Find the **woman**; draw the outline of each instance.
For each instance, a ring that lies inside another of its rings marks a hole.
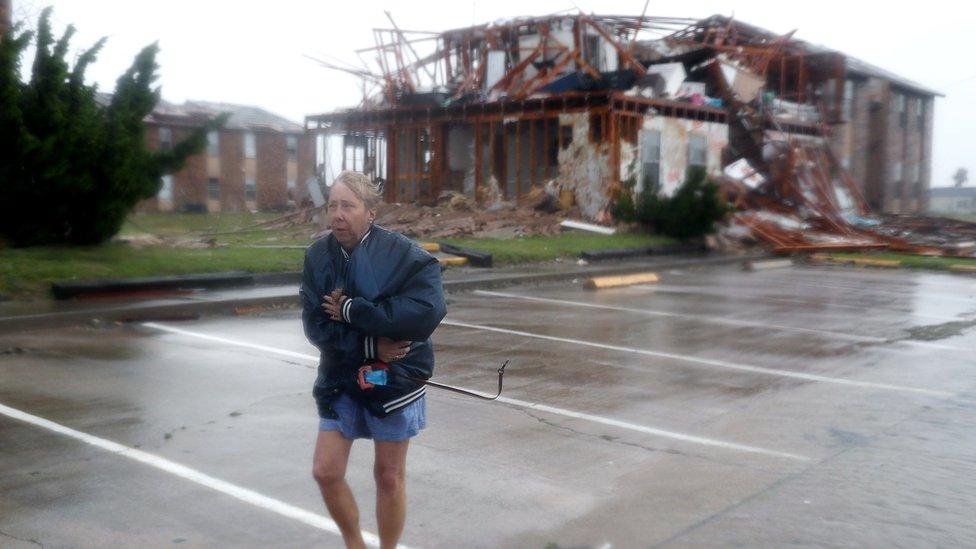
[[[320,363],[313,391],[321,421],[313,461],[313,472],[328,509],[340,529],[347,547],[364,547],[357,504],[344,477],[352,443],[357,438],[373,438],[375,447],[374,475],[377,491],[377,517],[381,547],[395,547],[403,530],[406,509],[405,469],[408,440],[425,427],[425,385],[417,380],[431,377],[434,360],[430,336],[446,313],[438,260],[405,237],[373,225],[379,198],[378,190],[364,174],[346,171],[337,176],[330,190],[328,211],[331,234],[313,243],[306,251],[301,290],[305,335],[320,351]],[[386,384],[367,383],[362,376],[363,372],[388,366]]]

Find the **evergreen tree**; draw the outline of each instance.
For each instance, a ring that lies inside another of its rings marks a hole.
[[[139,201],[154,196],[159,190],[162,175],[179,170],[187,158],[204,150],[207,132],[223,124],[222,117],[198,129],[168,151],[151,152],[144,145],[144,120],[160,101],[160,90],[156,86],[158,45],[148,45],[136,57],[131,67],[119,78],[108,106],[96,101],[97,86],[85,84],[85,72],[105,43],[105,38],[80,54],[72,67],[65,59],[74,28],[70,26],[57,41],[52,33],[49,8],[42,12],[35,36],[16,27],[0,37],[0,151],[5,151],[0,157],[0,236],[19,246],[56,243],[93,244],[104,242],[116,234],[129,213]],[[21,58],[33,38],[36,52],[28,83],[21,80]]]

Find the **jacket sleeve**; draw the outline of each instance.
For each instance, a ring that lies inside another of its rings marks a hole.
[[[328,336],[328,324],[330,320],[322,308],[323,298],[317,294],[314,288],[311,264],[309,258],[309,251],[306,249],[303,270],[302,280],[299,292],[301,297],[303,310],[302,317],[305,334],[309,341],[321,351],[326,351]]]
[[[353,327],[370,336],[382,336],[397,340],[423,341],[429,338],[446,314],[446,307],[441,280],[440,266],[436,259],[426,254],[425,258],[416,260],[413,273],[406,278],[396,295],[373,302],[360,297],[352,298],[348,317]]]

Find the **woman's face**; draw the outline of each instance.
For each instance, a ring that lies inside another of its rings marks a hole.
[[[343,183],[335,183],[330,190],[328,208],[329,226],[339,243],[348,250],[356,246],[368,230],[375,215],[375,210],[367,209],[365,203],[361,200]]]

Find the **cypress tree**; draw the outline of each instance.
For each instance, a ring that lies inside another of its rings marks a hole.
[[[0,152],[0,235],[15,245],[62,244],[98,244],[115,236],[130,211],[141,201],[158,193],[162,175],[180,170],[187,158],[204,150],[207,132],[223,124],[222,117],[194,130],[191,135],[166,151],[148,151],[144,142],[144,120],[160,101],[156,57],[160,48],[154,43],[141,50],[130,67],[117,81],[115,91],[107,105],[97,102],[98,86],[85,83],[85,70],[95,61],[105,42],[104,38],[78,56],[72,67],[65,58],[74,29],[71,25],[59,39],[55,39],[50,22],[51,9],[43,10],[35,35],[16,26],[0,37]],[[28,82],[21,81],[21,57],[34,39],[35,55]]]

